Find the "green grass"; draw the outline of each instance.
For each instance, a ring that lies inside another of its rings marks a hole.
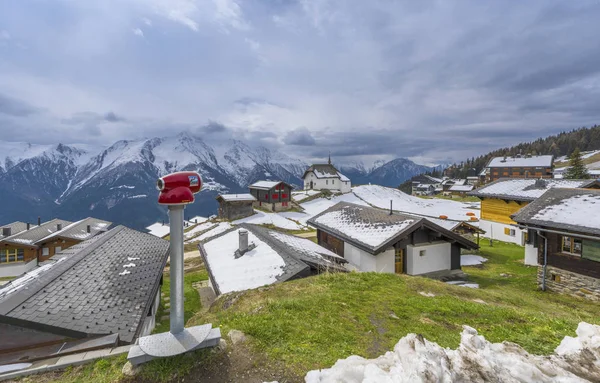
[[[0,281],[10,281],[16,278],[17,277],[0,277]]]
[[[197,312],[201,309],[200,297],[196,289],[191,285],[196,282],[209,279],[206,270],[199,271],[185,274],[184,279],[184,295],[185,299],[184,304],[185,311],[184,316],[186,322]],[[163,321],[154,328],[154,333],[168,332],[170,324],[168,320]],[[161,292],[165,294],[165,297],[169,297],[170,285],[170,279],[165,273],[165,275]],[[168,310],[165,310],[164,305],[165,301],[161,296],[161,304],[156,316],[158,322],[161,316],[168,315]]]
[[[91,382],[106,383],[118,382],[123,376],[121,372],[123,366],[127,361],[127,354],[122,354],[114,357],[99,359],[92,363],[80,366],[73,367],[71,366],[62,371],[50,373],[42,376],[34,375],[23,378],[20,382],[38,382],[85,383]]]
[[[297,234],[309,233],[314,232],[316,233],[316,230],[312,229],[308,230],[295,230],[285,229],[272,224],[262,224],[258,225],[260,226],[273,230],[292,235]],[[295,222],[299,224],[299,222],[295,221],[293,222]]]
[[[251,336],[252,344],[271,358],[282,362],[300,377],[308,370],[330,366],[338,359],[354,354],[366,357],[375,357],[392,348],[399,339],[409,333],[419,333],[445,347],[458,347],[462,324],[472,326],[492,342],[512,341],[521,345],[530,352],[538,354],[551,353],[565,335],[573,335],[579,321],[600,323],[600,307],[595,303],[552,293],[538,291],[535,280],[536,268],[522,265],[523,247],[496,242],[492,248],[482,243],[481,254],[490,259],[483,267],[464,267],[472,280],[480,284],[482,289],[469,289],[419,277],[372,273],[328,274],[275,285],[256,290],[221,297],[209,312],[195,317],[189,323],[196,324],[211,322],[220,325],[225,334],[231,329],[238,329]],[[424,297],[418,292],[430,292],[437,295],[431,298]],[[510,274],[506,278],[499,274]]]

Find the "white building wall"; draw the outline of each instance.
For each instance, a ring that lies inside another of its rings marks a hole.
[[[426,273],[452,269],[451,268],[451,244],[448,242],[441,242],[437,243],[416,246],[410,245],[407,246],[406,262],[406,270],[408,275],[418,275]],[[419,252],[424,249],[425,253],[422,257]]]
[[[344,258],[357,267],[360,271],[367,272],[377,272],[394,273],[394,249],[392,248],[385,251],[375,256],[348,243],[344,242]]]
[[[525,247],[525,256],[524,261],[525,265],[529,265],[536,266],[538,265],[538,248],[533,246],[532,244],[526,244]]]
[[[509,224],[500,223],[487,220],[479,220],[479,227],[487,232],[481,236],[487,238],[491,238],[495,240],[499,240],[505,242],[514,243],[524,247],[524,235],[527,231],[518,228]],[[504,228],[507,228],[515,230],[515,235],[513,236],[504,234]]]
[[[310,182],[313,181],[313,190],[329,190],[338,192],[347,193],[351,191],[351,182],[342,182],[338,177],[322,178],[317,178],[313,172],[309,172],[304,179],[304,190],[310,190]]]
[[[9,277],[16,277],[21,275],[36,268],[37,264],[37,258],[27,263],[20,262],[0,265],[0,278]]]

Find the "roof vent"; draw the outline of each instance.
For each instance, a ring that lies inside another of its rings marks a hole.
[[[62,224],[58,223],[56,226],[57,231],[63,230],[62,229]]]
[[[2,236],[6,237],[11,235],[11,228],[9,227],[5,227],[7,228],[2,228]]]
[[[42,225],[41,224],[41,218],[42,217],[38,216],[38,226]]]
[[[507,158],[505,155],[502,160],[500,161],[504,163],[504,161],[505,163]]]
[[[27,223],[26,228],[28,230],[30,230],[30,223]]]
[[[541,189],[545,189],[547,187],[547,183],[546,180],[539,178],[541,179],[536,179],[534,186],[537,188]]]
[[[248,231],[245,229],[241,229],[238,231],[239,237],[239,246],[237,251],[236,249],[234,256],[236,259],[242,257],[246,252],[250,251],[256,247],[256,245],[252,243],[253,244],[248,245]]]
[[[91,233],[91,225],[87,225],[86,229],[87,233]]]

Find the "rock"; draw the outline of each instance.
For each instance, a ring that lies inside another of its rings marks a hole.
[[[393,313],[390,313],[389,317],[393,319],[399,319],[399,318],[396,314],[392,312]]]
[[[503,277],[510,277],[513,275],[505,273],[501,273],[500,276]]]
[[[223,351],[226,350],[227,346],[227,342],[223,339],[222,338],[219,340],[219,344],[215,347],[215,350],[219,351]]]
[[[242,343],[246,341],[246,335],[242,332],[238,330],[231,330],[228,334],[228,336],[233,345],[235,345],[239,343]]]
[[[139,367],[134,366],[130,363],[132,362],[128,362],[123,366],[122,370],[122,374],[128,376],[136,376],[139,371]]]
[[[486,302],[480,299],[473,299],[474,302],[482,304],[487,304]]]
[[[427,297],[435,297],[436,295],[432,293],[426,292],[421,291],[421,292],[418,293],[421,295]]]

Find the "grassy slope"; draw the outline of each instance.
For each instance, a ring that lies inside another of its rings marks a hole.
[[[373,357],[393,348],[398,339],[409,333],[419,333],[443,346],[456,348],[460,338],[461,324],[471,325],[492,342],[514,341],[533,353],[551,353],[565,335],[572,335],[580,320],[600,324],[600,307],[594,303],[556,294],[539,292],[535,282],[536,268],[522,266],[523,249],[515,245],[495,243],[493,249],[483,244],[481,253],[491,259],[483,268],[464,267],[473,280],[481,284],[481,290],[452,286],[424,278],[371,273],[334,274],[299,280],[239,294],[234,304],[227,308],[218,307],[231,300],[231,296],[221,299],[209,313],[192,319],[192,323],[212,322],[221,325],[225,334],[230,329],[238,329],[252,336],[254,344],[272,358],[283,362],[298,374],[311,369],[330,366],[339,358],[344,358],[352,354]],[[437,295],[432,298],[424,297],[418,292],[431,292]],[[511,274],[505,278],[499,274]]]
[[[600,161],[600,153],[594,155],[584,159],[582,161],[585,165]],[[558,162],[554,164],[556,168],[564,167],[569,166],[570,163],[569,160],[562,162]]]

